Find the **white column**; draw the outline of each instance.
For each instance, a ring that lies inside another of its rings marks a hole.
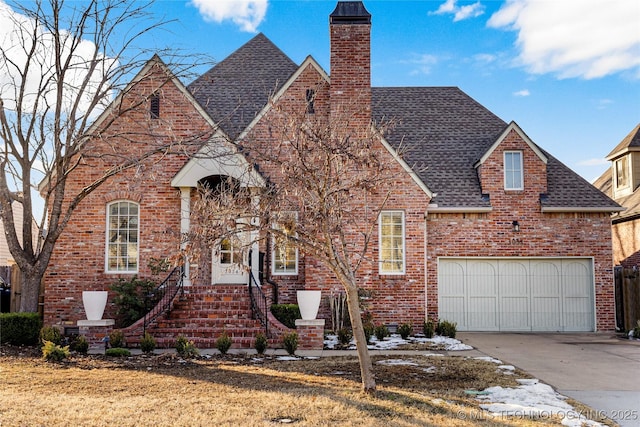
[[[180,187],[181,201],[181,249],[184,250],[187,248],[188,240],[188,234],[190,230],[190,217],[191,187]],[[185,252],[184,257],[184,286],[191,286],[192,284],[190,280],[190,265],[188,256]]]

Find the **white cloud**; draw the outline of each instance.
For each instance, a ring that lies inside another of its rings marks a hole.
[[[429,12],[430,15],[454,14],[454,18],[453,21],[455,22],[480,16],[484,13],[484,6],[479,1],[475,3],[463,6],[457,6],[457,0],[447,0],[434,12]]]
[[[530,96],[530,91],[526,89],[522,89],[524,90],[517,91],[513,93],[514,96],[519,97],[525,97]]]
[[[416,67],[411,73],[412,75],[425,74],[430,74],[433,66],[439,63],[439,59],[437,56],[429,54],[412,54],[411,58],[407,60],[401,61],[401,63],[406,64],[414,65]]]
[[[251,32],[255,32],[265,17],[268,4],[268,0],[192,0],[192,4],[196,7],[205,20],[220,23],[227,20],[231,20],[235,24],[239,26],[242,31]]]
[[[0,95],[6,109],[15,110],[18,100],[20,87],[24,84],[26,94],[22,101],[22,109],[26,111],[31,110],[37,101],[39,111],[44,111],[46,102],[50,108],[56,104],[55,77],[55,52],[54,48],[55,40],[52,34],[42,30],[43,26],[37,27],[32,19],[16,12],[0,0],[0,45],[2,49],[0,56]],[[78,90],[88,73],[96,50],[95,44],[87,40],[72,40],[75,35],[60,29],[60,38],[62,45],[61,55],[63,63],[70,56],[69,65],[65,75],[65,88],[62,94],[62,110],[70,110],[80,94]],[[91,108],[91,115],[98,115],[104,106],[92,109],[91,105],[94,95],[94,89],[104,81],[104,75],[118,63],[114,60],[99,54],[95,56],[99,62],[90,76],[87,88],[82,92],[79,107],[80,114]],[[34,55],[26,54],[35,44]],[[27,68],[27,61],[29,61],[28,73],[25,78],[22,74]]]
[[[596,108],[599,110],[607,109],[608,107],[614,103],[614,101],[610,99],[599,99],[597,100],[596,101]]]
[[[630,71],[634,78],[640,78],[640,30],[638,30],[638,18],[640,14],[640,2],[636,0],[574,0],[552,1],[524,0],[509,0],[488,20],[488,26],[518,32],[517,45],[520,51],[517,62],[533,74],[552,73],[563,79],[577,77],[587,79],[597,78],[624,71]]]

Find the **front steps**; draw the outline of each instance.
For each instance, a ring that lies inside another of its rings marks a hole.
[[[178,296],[171,311],[160,316],[146,330],[154,337],[158,348],[174,348],[177,337],[181,335],[192,341],[197,348],[215,348],[216,339],[225,331],[232,340],[232,349],[244,349],[253,348],[256,335],[260,332],[264,333],[265,329],[259,320],[253,318],[248,290],[246,285],[210,285],[206,286],[194,285],[185,288],[184,296]],[[281,326],[273,323],[274,318],[270,315],[269,324],[269,348],[282,348],[281,333]],[[127,344],[137,346],[140,340],[141,330],[127,337]]]

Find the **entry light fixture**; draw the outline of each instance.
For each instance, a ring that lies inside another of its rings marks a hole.
[[[513,231],[515,232],[519,232],[520,230],[520,226],[518,221],[516,220],[515,219],[512,223]]]

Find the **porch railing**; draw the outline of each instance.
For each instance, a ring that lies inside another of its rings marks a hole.
[[[184,275],[184,271],[182,265],[174,268],[166,279],[146,297],[157,302],[153,308],[145,314],[143,325],[143,337],[146,332],[147,327],[159,316],[169,310],[174,299],[178,293],[184,293],[183,283]]]
[[[262,289],[258,284],[252,272],[250,272],[249,287],[249,292],[251,304],[251,307],[254,318],[258,319],[265,328],[265,334],[268,338],[268,315],[269,309],[266,297]]]

